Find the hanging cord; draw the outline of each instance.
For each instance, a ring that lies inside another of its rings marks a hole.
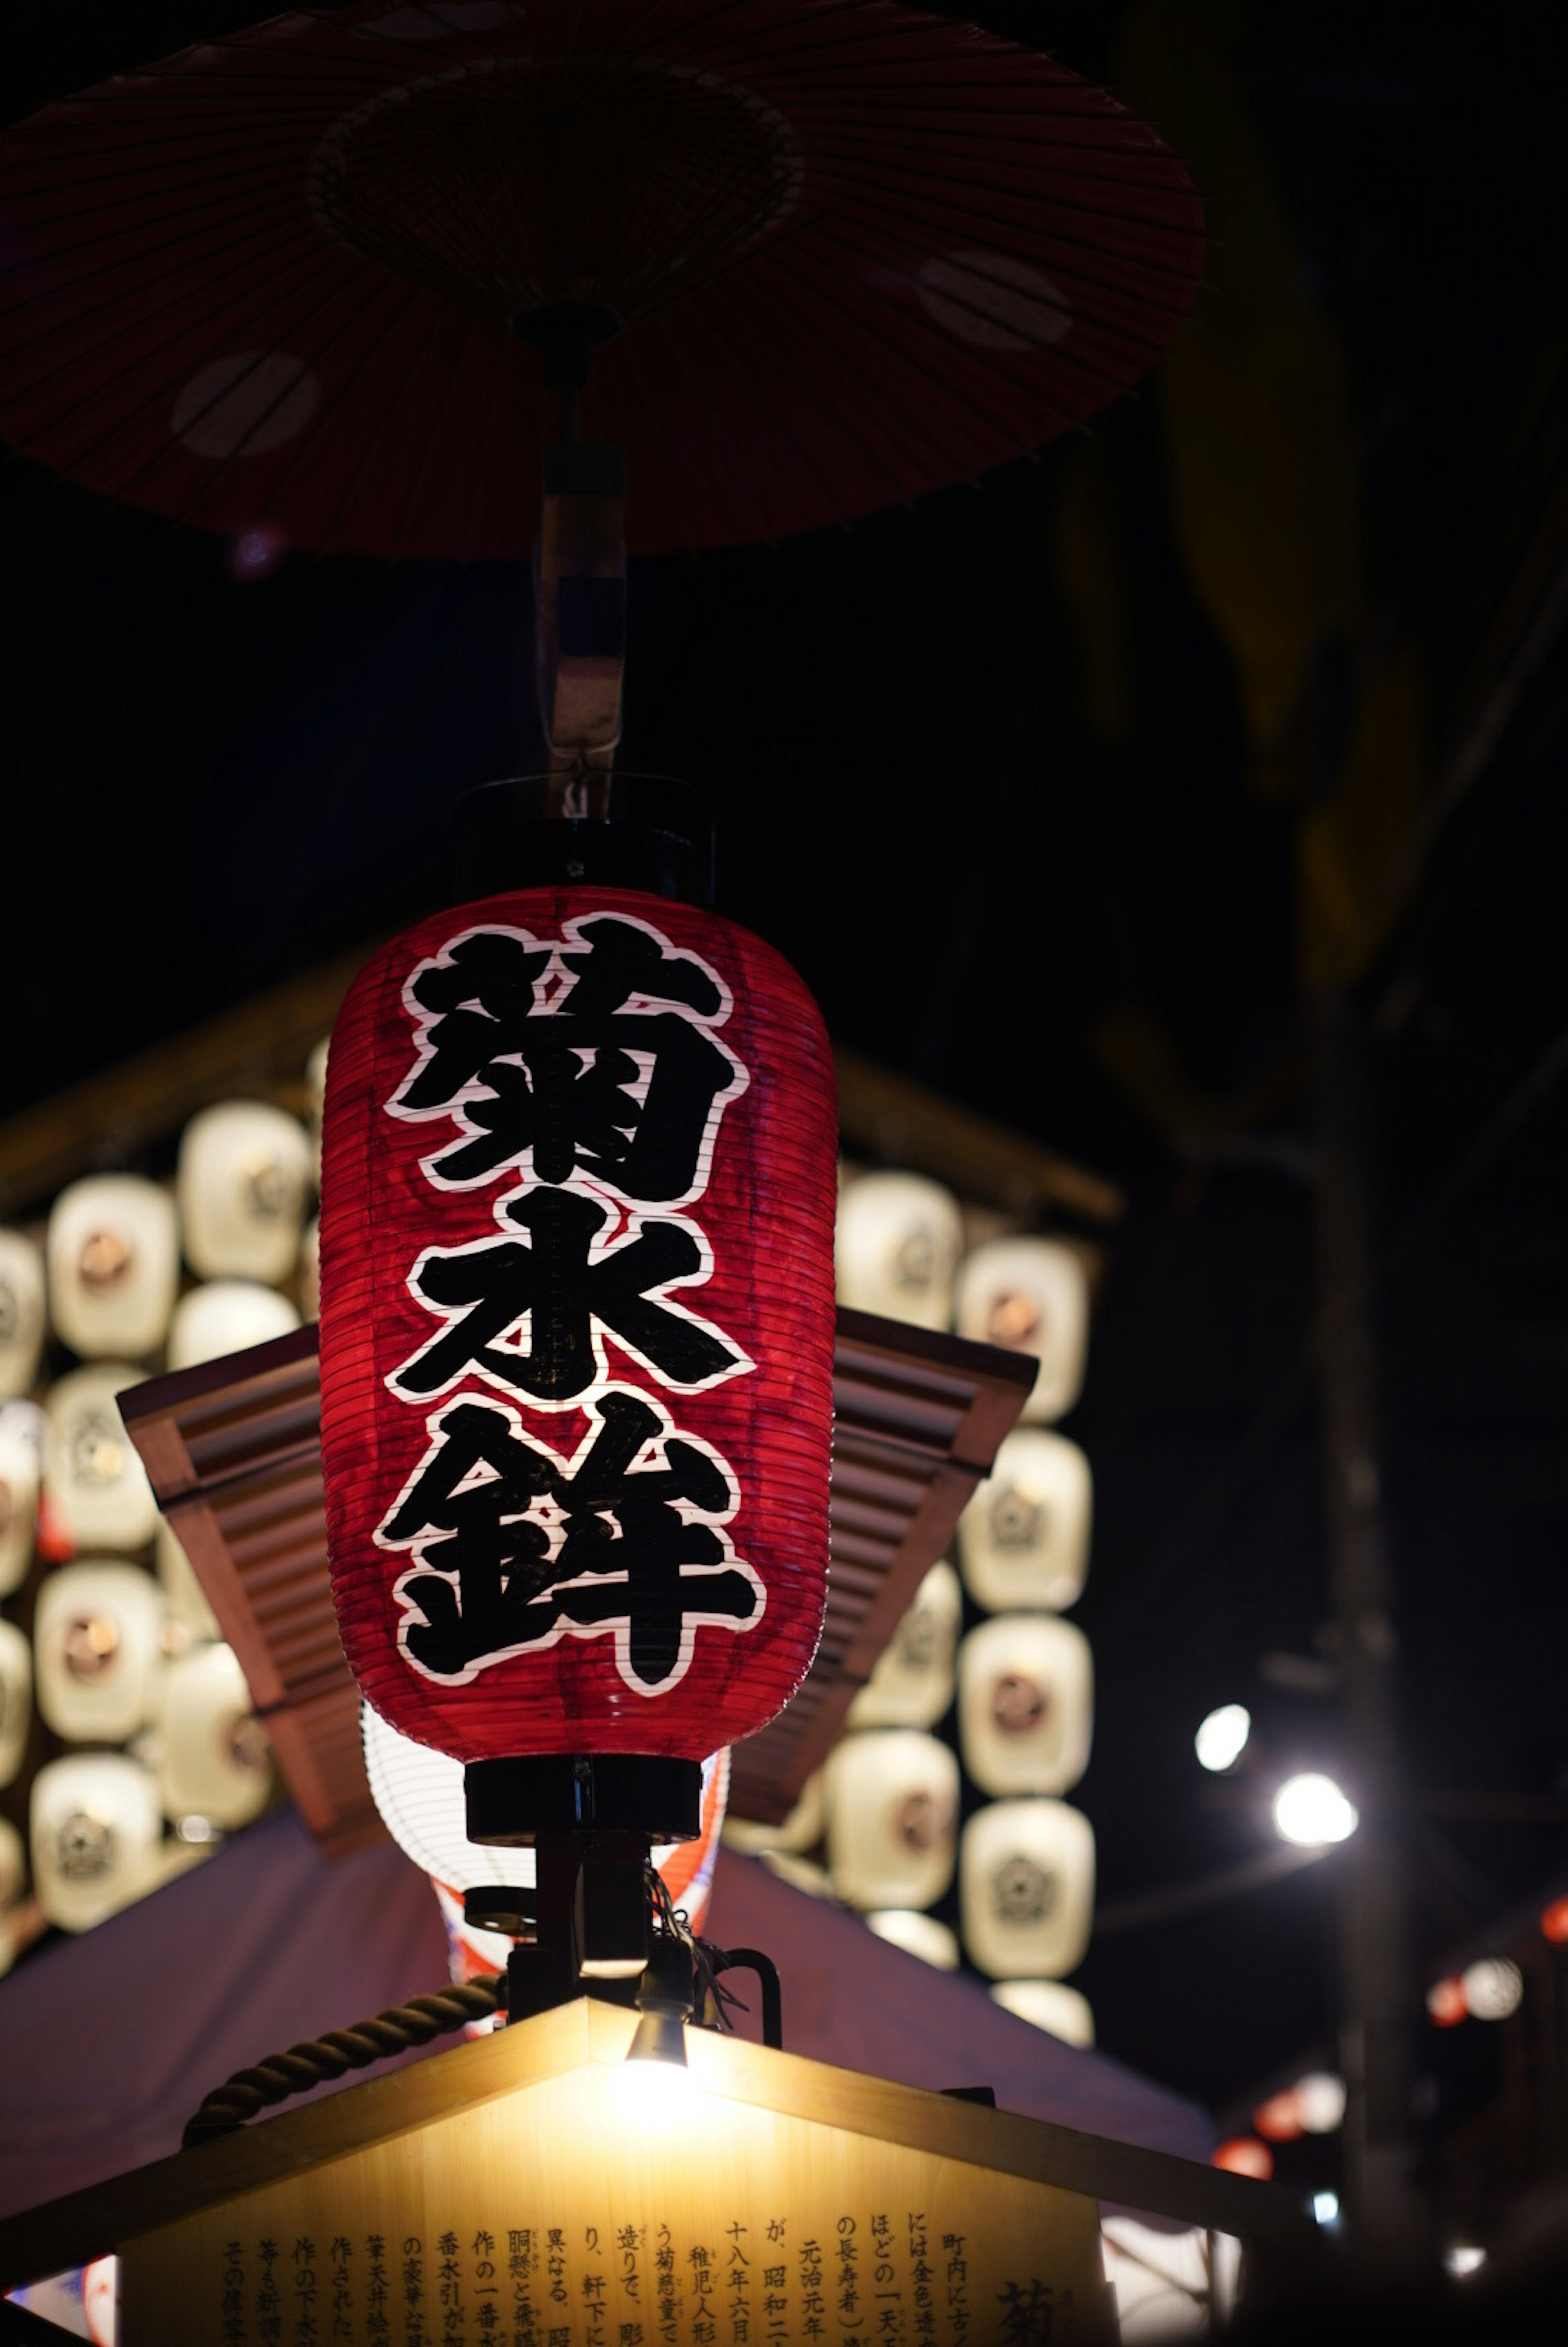
[[[755,1973],[761,1989],[764,2045],[779,2049],[782,2047],[780,1990],[778,1971],[767,1956],[751,1949],[724,1950],[692,1934],[685,1910],[675,1909],[667,1886],[651,1864],[646,1871],[656,1930],[684,1942],[693,1963],[697,2025],[708,2003],[711,2003],[718,2029],[734,2031],[734,2012],[749,2012],[749,2006],[719,1976],[733,1968]]]
[[[505,2008],[507,1979],[501,1975],[480,1979],[415,1998],[343,2031],[330,2032],[239,2072],[209,2094],[185,2128],[182,2142],[187,2150],[239,2127],[263,2109],[355,2068],[361,2068]]]

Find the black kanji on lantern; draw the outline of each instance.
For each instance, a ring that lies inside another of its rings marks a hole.
[[[638,920],[606,914],[568,922],[563,946],[542,945],[524,931],[467,931],[412,973],[403,999],[420,1022],[418,1063],[389,1104],[393,1113],[416,1120],[448,1114],[464,1137],[424,1161],[426,1173],[440,1187],[468,1188],[530,1158],[535,1181],[560,1185],[577,1174],[604,1183],[636,1204],[677,1204],[698,1195],[706,1184],[713,1122],[725,1103],[746,1087],[746,1070],[711,1030],[729,1014],[728,993],[699,957],[676,951],[660,933]]]
[[[590,1434],[570,1462],[528,1437],[504,1405],[465,1398],[451,1404],[432,1421],[437,1438],[376,1537],[382,1546],[412,1552],[416,1563],[395,1585],[405,1617],[400,1643],[414,1665],[433,1679],[465,1682],[491,1665],[576,1630],[615,1632],[621,1675],[644,1692],[667,1686],[683,1674],[700,1621],[741,1630],[761,1614],[762,1585],[719,1528],[738,1503],[731,1471],[710,1448],[676,1434],[666,1413],[626,1389],[612,1389],[590,1406]]]
[[[388,1378],[389,1387],[407,1399],[422,1399],[446,1389],[472,1369],[490,1381],[548,1404],[564,1405],[585,1393],[606,1375],[603,1337],[609,1334],[670,1388],[699,1390],[751,1366],[745,1353],[664,1293],[669,1286],[707,1278],[712,1255],[697,1230],[677,1219],[643,1221],[607,1245],[597,1245],[613,1209],[590,1194],[569,1189],[531,1188],[501,1203],[496,1218],[528,1236],[489,1238],[454,1248],[427,1248],[408,1275],[412,1292],[448,1324]]]

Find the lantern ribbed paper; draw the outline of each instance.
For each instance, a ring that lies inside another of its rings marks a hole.
[[[368,1700],[407,1736],[467,1760],[551,1752],[635,1752],[696,1759],[767,1723],[797,1687],[814,1654],[825,1595],[831,1409],[836,1116],[831,1057],[818,1011],[798,978],[772,950],[733,925],[682,905],[617,889],[543,888],[494,897],[425,919],[381,952],[354,984],[332,1035],[324,1115],[321,1266],[322,1440],[334,1595],[345,1649]]]

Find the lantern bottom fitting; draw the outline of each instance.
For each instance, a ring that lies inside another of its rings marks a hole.
[[[701,1829],[701,1762],[661,1755],[555,1753],[472,1760],[464,1768],[467,1839],[492,1847],[530,1846],[542,1836],[582,1834],[631,1834],[660,1845],[698,1839]]]
[[[463,1917],[467,1927],[498,1932],[518,1939],[533,1936],[537,1918],[536,1891],[531,1886],[486,1884],[467,1889],[463,1894]]]

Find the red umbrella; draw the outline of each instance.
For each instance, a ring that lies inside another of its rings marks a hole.
[[[237,538],[257,528],[312,549],[430,557],[516,557],[532,544],[557,384],[588,371],[580,419],[588,437],[627,444],[634,552],[746,541],[839,522],[1030,451],[1125,391],[1166,344],[1190,305],[1201,254],[1201,210],[1180,164],[1140,121],[1049,59],[965,26],[870,0],[360,0],[332,14],[298,13],[194,48],[47,109],[0,140],[0,432],[26,453],[102,492]]]

